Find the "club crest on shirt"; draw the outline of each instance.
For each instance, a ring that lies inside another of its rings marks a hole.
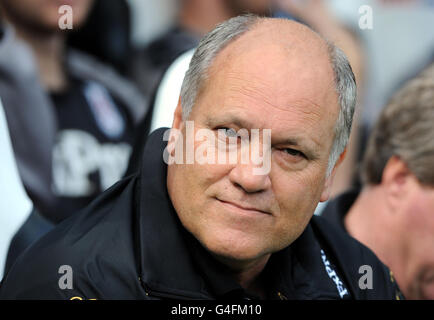
[[[84,88],[84,95],[89,105],[98,126],[103,133],[108,137],[114,139],[119,138],[123,133],[125,129],[125,122],[113,99],[105,88],[96,82],[87,82]]]
[[[101,143],[93,136],[87,132],[73,129],[60,131],[57,136],[57,141],[53,150],[53,193],[59,196],[76,197],[88,196],[96,192],[103,191],[122,178],[127,168],[130,155],[132,150],[131,146],[126,143],[121,142],[117,143]],[[101,187],[101,190],[96,190],[96,182],[91,177],[98,172],[98,183]]]

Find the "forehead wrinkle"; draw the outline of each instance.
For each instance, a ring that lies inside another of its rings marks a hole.
[[[277,99],[283,95],[278,92],[287,90],[287,88],[277,88],[271,85],[259,77],[249,73],[248,76],[252,81],[248,82],[240,73],[228,72],[228,75],[224,79],[229,88],[225,91],[223,99],[234,100],[238,100],[240,95],[245,97],[260,104],[264,103],[266,105],[284,112],[289,112],[294,111],[287,108],[292,106],[305,105],[315,106],[316,108],[310,111],[320,117],[321,117],[320,111],[323,107],[319,104],[308,98],[297,98],[290,102],[282,102],[272,101]],[[232,79],[236,81],[227,81]],[[315,112],[317,108],[319,112]],[[258,80],[259,84],[257,83],[256,80]]]
[[[230,94],[223,99],[223,107],[229,107],[248,108],[250,111],[260,107],[262,110],[266,110],[268,115],[273,119],[277,117],[279,121],[292,120],[297,116],[298,119],[300,115],[303,119],[303,125],[306,125],[310,127],[314,127],[316,122],[317,122],[324,117],[325,108],[307,98],[303,99],[303,98],[279,104],[271,102],[267,97],[259,92],[245,87],[243,90],[236,90],[235,94]],[[248,99],[246,101],[240,101],[239,96],[240,94]],[[252,96],[260,95],[260,99]],[[250,101],[253,102],[248,105],[244,105]],[[282,111],[287,116],[282,117]],[[233,88],[227,91],[235,90]]]
[[[246,66],[242,66],[244,61],[240,63],[229,63],[225,62],[221,67],[216,68],[212,78],[215,83],[220,83],[227,88],[227,92],[234,92],[230,96],[236,98],[240,94],[250,99],[256,100],[268,106],[278,109],[282,111],[286,111],[284,106],[290,104],[283,101],[276,101],[283,96],[295,95],[294,100],[307,101],[309,105],[313,105],[318,107],[322,104],[333,104],[337,97],[334,88],[330,87],[332,80],[331,76],[326,88],[322,87],[318,87],[317,83],[308,84],[319,74],[310,70],[302,71],[304,79],[292,79],[291,64],[286,63],[286,59],[279,57],[282,62],[284,67],[288,66],[289,69],[287,73],[283,72],[270,75],[270,70],[265,69],[264,72],[269,72],[268,74],[259,74],[256,67],[246,71]],[[316,102],[309,98],[314,91],[317,99],[322,99],[321,103]],[[224,77],[217,76],[219,72],[224,73]],[[284,85],[289,82],[291,85]],[[327,108],[325,105],[321,108]],[[226,95],[226,91],[222,94]]]
[[[247,84],[243,85],[239,85],[231,84],[227,90],[227,94],[224,98],[224,101],[228,101],[228,104],[239,104],[241,100],[247,100],[249,103],[251,100],[251,105],[258,106],[260,105],[263,108],[269,107],[282,110],[280,111],[287,111],[283,108],[281,109],[277,104],[272,102],[270,97],[262,90],[248,85]],[[247,105],[243,107],[248,107]]]
[[[250,118],[261,121],[261,125],[258,123],[257,127],[261,128],[265,128],[267,122],[272,124],[275,117],[281,123],[286,119],[289,121],[295,118],[293,115],[301,115],[303,118],[302,126],[298,128],[303,131],[308,131],[309,128],[318,133],[318,136],[322,136],[325,134],[320,130],[320,127],[316,125],[320,119],[324,118],[326,112],[325,107],[318,104],[307,98],[301,98],[281,105],[271,102],[267,97],[258,90],[251,89],[250,87],[245,85],[235,86],[231,85],[228,91],[235,91],[223,98],[223,109],[229,109],[238,108],[242,110],[247,106],[239,104],[246,101],[240,102],[239,95],[241,95],[252,101],[251,107],[267,108],[279,110],[276,112],[267,112],[271,118],[268,122],[266,118],[256,119],[253,114]],[[319,141],[314,137],[310,137],[317,145],[321,145]],[[282,117],[281,111],[290,116],[286,117]],[[252,108],[247,109],[252,111]]]

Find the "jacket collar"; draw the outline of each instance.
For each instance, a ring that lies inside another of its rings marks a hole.
[[[324,217],[340,228],[340,229],[346,233],[348,233],[345,227],[344,220],[346,215],[350,210],[352,206],[355,202],[361,191],[359,188],[354,188],[338,196],[334,199],[329,201],[323,210],[320,216]]]
[[[162,139],[166,128],[162,128],[155,131],[149,136],[145,147],[141,174],[139,196],[139,238],[141,257],[141,281],[149,295],[194,299],[203,299],[210,298],[204,290],[204,282],[194,269],[193,261],[184,240],[186,231],[181,224],[169,198],[166,182],[167,174],[167,166],[163,159],[163,151],[168,143]]]

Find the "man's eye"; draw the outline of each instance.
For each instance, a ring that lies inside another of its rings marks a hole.
[[[236,131],[234,129],[230,128],[219,128],[219,132],[220,130],[228,137],[237,137],[238,135]]]
[[[283,151],[287,154],[291,156],[297,157],[301,157],[306,158],[304,154],[301,152],[297,150],[290,148],[286,148],[281,151]]]

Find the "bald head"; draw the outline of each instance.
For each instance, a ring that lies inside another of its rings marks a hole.
[[[252,15],[245,15],[233,18],[219,25],[202,39],[193,57],[185,79],[181,94],[184,117],[188,117],[197,95],[205,84],[213,65],[215,65],[216,60],[228,62],[240,61],[239,57],[244,53],[255,51],[260,53],[268,48],[270,52],[279,48],[282,54],[287,54],[286,61],[308,66],[314,61],[320,61],[330,65],[325,69],[331,70],[330,50],[332,45],[327,42],[311,29],[304,25],[288,19],[262,18]],[[262,58],[257,62],[267,63],[266,58]],[[195,86],[195,90],[189,90],[189,85]],[[187,90],[195,95],[187,95]]]
[[[266,18],[256,18],[254,23],[246,31],[230,42],[219,52],[218,56],[225,56],[224,59],[235,58],[241,54],[256,50],[258,51],[270,49],[273,50],[279,50],[283,54],[287,54],[286,59],[289,63],[296,59],[301,63],[308,61],[320,61],[329,65],[328,70],[332,70],[332,65],[330,59],[329,44],[315,32],[304,25],[294,21],[286,19]],[[265,59],[261,59],[263,63]]]
[[[285,104],[278,99],[284,91],[290,89],[287,83],[291,83],[294,97],[306,97],[310,91],[316,91],[319,100],[310,102],[329,109],[337,115],[339,110],[338,96],[334,86],[334,73],[330,59],[329,48],[327,42],[310,29],[299,23],[284,19],[269,19],[261,18],[246,32],[230,43],[217,54],[207,72],[207,77],[201,86],[200,92],[206,91],[207,86],[213,84],[214,79],[213,75],[219,72],[227,72],[227,74],[245,74],[247,79],[252,79],[259,76],[264,86],[273,88],[275,92],[274,97],[269,97],[268,101],[272,104],[281,106]],[[259,69],[259,74],[255,74]]]
[[[307,81],[298,81],[302,79],[316,81],[324,81],[327,85],[322,94],[336,97],[339,112],[334,130],[334,141],[330,154],[328,174],[330,174],[338,158],[344,150],[349,138],[356,100],[356,87],[354,75],[345,54],[338,48],[304,25],[290,20],[270,18],[262,18],[252,15],[246,15],[233,18],[219,25],[202,39],[192,59],[181,88],[181,99],[183,118],[187,119],[201,91],[205,89],[208,80],[212,74],[221,68],[246,63],[255,63],[262,72],[272,73],[282,67],[286,67],[294,79],[290,80],[279,73],[281,77],[269,78],[275,81],[273,85],[277,88],[282,88],[290,81],[296,81],[303,90],[316,90],[315,86]],[[272,68],[269,67],[270,63],[280,62]],[[282,59],[276,59],[279,54]]]
[[[308,47],[312,49],[323,49],[325,54],[327,51],[327,42],[317,33],[305,25],[292,20],[279,18],[267,18],[255,17],[248,31],[238,38],[243,38],[247,41],[257,39],[255,42],[249,42],[253,45],[260,41],[271,44],[279,44],[289,48],[304,47],[304,48]],[[248,19],[252,17],[247,16]]]

